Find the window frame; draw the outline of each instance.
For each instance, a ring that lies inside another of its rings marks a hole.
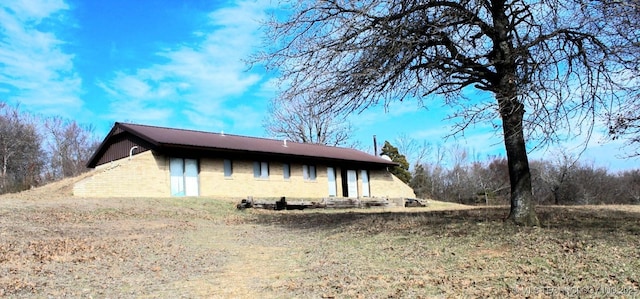
[[[360,178],[362,187],[361,194],[362,192],[362,197],[371,197],[371,193],[370,188],[371,182],[369,170],[363,169],[361,170],[360,171]]]
[[[170,189],[170,193],[172,197],[196,196],[200,196],[200,160],[198,159],[175,157],[169,157]]]
[[[285,180],[289,180],[291,176],[291,165],[288,163],[283,163],[283,179]]]
[[[329,197],[337,197],[337,182],[336,167],[330,166],[328,166],[327,169],[328,192]]]
[[[270,174],[269,173],[269,163],[264,161],[254,161],[253,167],[254,171],[254,178],[259,179],[268,179]]]
[[[306,181],[316,181],[317,177],[317,170],[315,165],[308,164],[304,164],[302,168],[303,168],[303,179]]]
[[[233,161],[230,159],[223,159],[223,173],[225,178],[232,178],[233,174]]]

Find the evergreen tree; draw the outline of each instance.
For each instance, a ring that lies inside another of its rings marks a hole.
[[[417,164],[415,167],[413,175],[410,181],[409,185],[414,191],[414,192],[418,198],[429,198],[431,197],[429,193],[431,189],[432,184],[428,172],[423,165]]]
[[[409,183],[411,179],[411,175],[409,171],[409,164],[406,159],[404,155],[399,153],[398,148],[394,147],[386,140],[385,143],[381,150],[381,155],[385,155],[389,157],[391,161],[395,162],[399,164],[398,166],[395,166],[389,171],[405,183]]]

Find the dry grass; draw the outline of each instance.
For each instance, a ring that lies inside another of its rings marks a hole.
[[[51,194],[52,190],[66,190],[62,184],[48,191],[36,190],[16,196],[3,196],[0,201],[0,297],[137,297],[156,298],[181,297],[248,298],[381,298],[486,297],[640,297],[640,206],[538,207],[539,216],[545,226],[538,228],[515,227],[502,221],[509,211],[504,207],[469,208],[445,203],[433,203],[427,208],[405,209],[372,209],[333,211],[312,210],[279,212],[258,210],[237,211],[230,202],[204,198],[162,199],[77,199],[58,194]]]
[[[305,261],[309,266],[308,274],[292,280],[293,287],[286,290],[295,297],[321,294],[327,297],[379,298],[454,297],[462,295],[473,297],[535,297],[539,295],[557,297],[600,297],[639,296],[640,242],[640,215],[636,206],[633,213],[612,208],[592,207],[573,208],[539,207],[539,214],[546,226],[541,228],[529,228],[515,227],[502,221],[508,212],[506,208],[489,208],[466,210],[413,213],[386,213],[373,215],[360,213],[263,215],[263,223],[278,223],[289,230],[318,235],[314,248],[306,252]]]

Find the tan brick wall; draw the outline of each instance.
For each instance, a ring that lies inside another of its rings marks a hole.
[[[290,164],[290,179],[283,179],[283,164],[278,162],[269,163],[269,178],[255,178],[253,174],[253,161],[232,160],[233,173],[231,177],[224,177],[223,159],[204,158],[199,160],[200,171],[199,176],[199,196],[227,198],[245,198],[250,195],[256,198],[277,198],[283,196],[291,198],[321,198],[328,197],[327,165],[316,165],[316,180],[308,181],[303,179],[302,164]],[[74,195],[82,197],[170,197],[170,187],[169,160],[166,156],[154,155],[149,151],[134,156],[130,159],[124,159],[100,166],[94,170],[95,174],[82,181],[78,182],[74,187]],[[411,188],[406,185],[385,170],[369,171],[370,189],[370,196],[375,197],[415,197]],[[336,167],[336,187],[338,196],[342,196],[341,169]],[[362,194],[362,181],[360,177],[360,170],[357,170],[359,194]]]
[[[383,170],[377,171],[370,171],[370,178],[371,192],[373,196],[377,197],[400,198],[414,198],[416,197],[413,189],[392,174],[387,171]]]
[[[164,197],[169,196],[170,192],[168,165],[164,157],[153,155],[151,151],[147,151],[127,158],[101,165],[93,171],[95,174],[75,184],[73,190],[74,196],[85,197]]]
[[[313,181],[307,181],[303,179],[302,172],[302,165],[298,164],[290,164],[290,179],[284,179],[283,174],[283,163],[269,163],[269,178],[255,178],[253,172],[253,161],[248,161],[232,160],[233,175],[230,178],[224,177],[223,164],[223,159],[201,159],[200,185],[201,195],[205,196],[241,198],[246,198],[247,196],[260,197],[298,197],[319,198],[326,197],[328,193],[328,183],[326,173],[326,167],[320,166],[316,166],[317,179]]]

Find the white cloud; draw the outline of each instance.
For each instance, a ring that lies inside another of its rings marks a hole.
[[[15,12],[15,16],[22,20],[35,20],[47,18],[61,10],[66,10],[70,7],[62,0],[5,0],[4,7],[9,9]]]
[[[111,95],[110,118],[121,119],[122,115],[145,114],[150,107],[175,110],[181,115],[172,115],[178,119],[184,119],[200,129],[216,129],[236,123],[238,117],[226,111],[231,106],[239,106],[233,101],[240,101],[264,80],[260,74],[247,72],[247,67],[244,61],[260,41],[259,20],[263,19],[265,6],[259,2],[249,1],[241,1],[231,6],[219,9],[208,14],[209,24],[192,32],[198,41],[194,43],[184,44],[158,50],[154,57],[162,61],[131,71],[116,72],[111,79],[104,80],[98,84]],[[139,102],[139,107],[146,110],[131,111],[123,103],[131,101]],[[256,115],[260,113],[246,105],[242,110],[245,115]],[[134,121],[140,121],[138,117],[130,117]],[[164,119],[156,119],[154,123],[162,122]],[[239,120],[238,125],[245,123]]]
[[[81,80],[74,70],[73,60],[74,56],[63,51],[62,46],[66,43],[59,39],[54,29],[69,8],[65,1],[30,0],[32,1],[4,1],[0,6],[0,84],[3,88],[0,92],[1,97],[12,102],[18,102],[29,110],[34,110],[46,114],[55,114],[69,117],[83,105],[79,97],[81,90]]]

